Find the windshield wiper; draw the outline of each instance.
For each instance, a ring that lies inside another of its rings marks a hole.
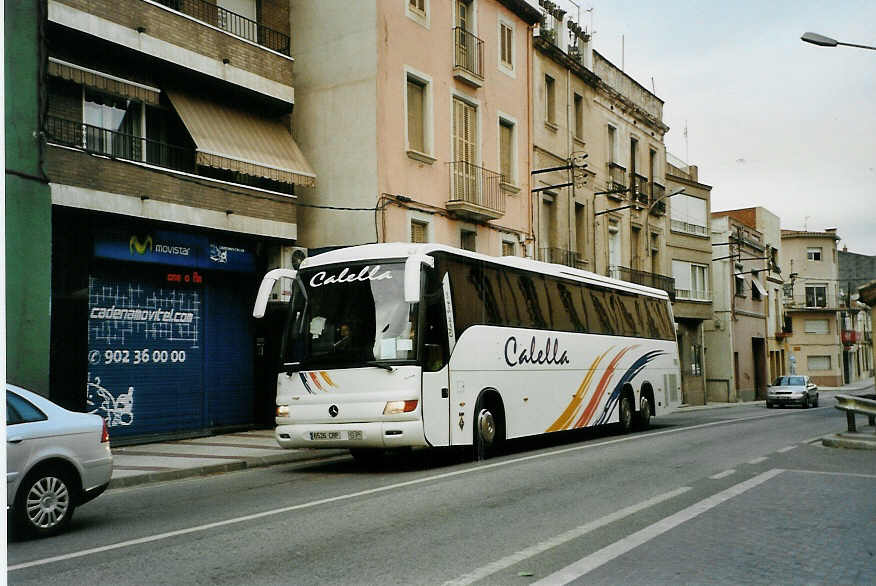
[[[384,362],[378,361],[374,361],[367,361],[366,364],[370,366],[373,366],[384,369],[390,372],[394,372],[396,368]]]

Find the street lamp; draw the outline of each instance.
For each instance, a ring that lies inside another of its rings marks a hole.
[[[876,47],[872,46],[841,42],[836,40],[816,33],[806,32],[801,37],[802,41],[825,47],[834,47],[838,45],[848,46],[867,49],[876,50]]]
[[[651,270],[651,273],[654,273],[653,260],[650,247],[651,245],[649,229],[649,222],[650,214],[654,206],[666,199],[680,194],[684,193],[684,188],[679,188],[672,192],[664,195],[651,202],[646,211],[645,219],[644,232],[645,236],[649,262],[649,266]]]

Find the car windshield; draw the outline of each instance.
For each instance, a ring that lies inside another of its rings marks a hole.
[[[801,376],[782,376],[775,379],[773,386],[805,386],[805,378]]]
[[[374,262],[370,263],[353,263],[303,269],[299,275],[291,303],[284,348],[284,364],[291,369],[341,368],[360,367],[370,362],[415,361],[416,357],[415,331],[417,320],[417,304],[404,302],[404,262]]]

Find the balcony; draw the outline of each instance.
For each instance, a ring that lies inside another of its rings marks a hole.
[[[538,256],[537,260],[576,268],[578,265],[576,252],[574,251],[553,247],[546,248],[540,248],[538,251]]]
[[[630,173],[630,184],[632,188],[631,193],[631,200],[632,200],[642,205],[648,206],[649,202],[647,186],[648,185],[647,178],[635,173]]]
[[[670,229],[674,232],[680,232],[697,236],[708,237],[708,230],[706,226],[692,224],[674,219],[670,221]]]
[[[480,39],[462,27],[454,27],[453,31],[455,48],[454,53],[454,77],[474,87],[481,87],[484,81],[483,66],[484,41]]]
[[[857,331],[853,330],[841,330],[841,338],[843,345],[849,346],[855,344],[859,341],[859,336]]]
[[[248,40],[272,50],[288,56],[290,52],[290,40],[289,36],[260,24],[255,21],[204,0],[156,0],[158,3],[221,29],[231,34]]]
[[[666,211],[666,204],[665,200],[656,201],[651,209],[650,214],[656,216],[661,216],[665,215]]]
[[[620,266],[609,267],[608,276],[625,281],[658,289],[661,289],[667,292],[671,301],[676,301],[675,279],[669,276],[632,269]]]
[[[708,289],[675,289],[675,295],[677,300],[692,301],[705,301],[707,302],[712,300],[711,293]]]
[[[505,212],[505,197],[501,188],[502,178],[501,174],[484,168],[465,161],[455,161],[448,164],[450,183],[450,196],[446,205],[447,209],[462,217],[478,221],[483,221],[497,219],[503,216]]]
[[[611,162],[608,163],[609,171],[609,180],[607,186],[608,190],[616,193],[609,193],[608,196],[619,200],[624,199],[624,193],[627,189],[626,178],[626,169],[617,163]]]
[[[208,178],[234,182],[239,184],[286,194],[293,194],[292,184],[263,177],[222,169],[222,161],[213,162],[209,153],[197,152],[195,148],[174,145],[53,116],[47,116],[45,122],[45,135],[49,142],[77,149],[116,160],[139,163],[180,172],[200,175]]]

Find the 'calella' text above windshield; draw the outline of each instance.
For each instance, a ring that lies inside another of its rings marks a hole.
[[[310,280],[311,287],[319,287],[323,285],[342,283],[350,283],[360,281],[375,281],[392,278],[392,273],[388,269],[380,273],[380,265],[373,266],[366,265],[357,273],[351,272],[348,267],[343,268],[337,275],[329,275],[324,271],[317,272]]]

